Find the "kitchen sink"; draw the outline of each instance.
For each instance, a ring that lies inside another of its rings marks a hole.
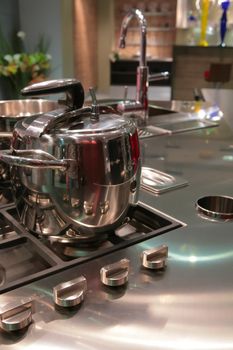
[[[160,106],[153,102],[150,103],[148,109],[149,117],[152,116],[158,116],[166,114],[176,113],[177,111],[170,109],[172,108],[167,108],[164,106]],[[100,105],[106,105],[111,107],[116,111],[117,111],[117,107],[120,102],[122,102],[122,100],[118,100],[104,99],[105,100],[100,100],[98,101]],[[164,104],[163,102],[162,104]]]
[[[219,125],[218,122],[221,110],[215,106],[211,106],[205,102],[199,102],[199,105],[194,101],[149,101],[148,112],[149,116],[147,124],[138,128],[138,133],[140,138],[146,138],[165,135],[168,135],[201,129],[215,127]],[[99,106],[108,106],[113,108],[113,112],[117,112],[117,105],[123,100],[106,99],[102,99],[98,100]],[[135,118],[139,112],[133,112],[129,115]]]

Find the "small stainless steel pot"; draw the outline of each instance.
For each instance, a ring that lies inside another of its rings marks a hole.
[[[47,100],[41,99],[30,99],[8,100],[1,100],[0,103],[0,150],[9,149],[11,143],[12,137],[12,133],[14,126],[16,122],[26,117],[33,116],[37,116],[41,114],[52,110],[58,108],[58,103],[54,101]],[[12,201],[12,195],[10,190],[11,186],[10,181],[9,167],[6,163],[0,162],[0,204],[5,204]]]
[[[30,222],[30,229],[40,231],[39,227],[44,225],[43,218],[48,207],[53,209],[60,221],[66,225],[72,224],[84,231],[101,232],[112,227],[124,217],[130,204],[136,203],[140,180],[140,167],[139,144],[136,125],[132,121],[115,114],[111,108],[102,106],[100,109],[96,103],[95,96],[93,96],[93,105],[76,109],[69,108],[65,111],[59,109],[52,112],[43,114],[38,117],[27,118],[17,123],[14,128],[12,146],[12,151],[1,153],[0,159],[8,164],[14,166],[11,173],[18,210],[25,222]],[[78,98],[77,88],[80,92],[80,100],[83,104],[81,83],[77,82],[73,87]],[[56,88],[56,80],[45,87],[47,91],[54,92]],[[33,91],[43,92],[41,85],[32,86]],[[31,219],[29,221],[26,212],[30,212]],[[66,87],[67,80],[63,80],[63,86]],[[22,203],[27,203],[27,211]],[[32,92],[28,87],[26,93]]]

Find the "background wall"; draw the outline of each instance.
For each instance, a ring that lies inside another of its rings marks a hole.
[[[45,40],[49,42],[49,47],[48,52],[52,57],[52,68],[49,78],[53,79],[67,77],[74,77],[74,61],[73,38],[73,0],[39,0],[0,0],[0,23],[4,36],[10,41],[15,34],[20,30],[24,31],[26,33],[25,42],[28,49],[33,51],[41,35]],[[0,88],[0,99],[4,99],[5,86],[1,81]]]
[[[96,87],[97,83],[97,49],[98,45],[97,34],[98,27],[97,18],[97,4],[96,0],[74,0],[74,41],[73,41],[75,56],[74,55],[75,68],[75,77],[82,82],[86,91],[87,91],[90,86]]]
[[[43,35],[45,39],[49,41],[49,52],[52,57],[52,63],[51,78],[59,77],[63,76],[62,47],[61,37],[62,35],[62,27],[61,4],[61,0],[42,0],[38,1],[34,0],[19,0],[19,15],[20,29],[26,33],[26,39],[29,49],[33,50],[40,36]]]
[[[18,28],[19,24],[18,5],[18,0],[0,0],[0,29],[3,33],[7,40],[11,40],[15,32]],[[6,84],[1,83],[0,86],[0,99],[4,99],[5,97],[5,89],[7,88]]]

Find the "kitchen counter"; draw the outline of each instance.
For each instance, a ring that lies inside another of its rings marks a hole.
[[[13,334],[0,333],[1,350],[10,349],[97,349],[115,350],[120,348],[129,350],[150,349],[170,349],[216,350],[233,349],[233,299],[232,295],[233,287],[232,277],[233,273],[233,221],[219,222],[200,217],[195,208],[195,202],[201,197],[211,195],[224,195],[233,197],[232,156],[233,130],[222,120],[218,128],[199,130],[187,133],[153,138],[142,141],[141,148],[143,159],[143,165],[152,167],[175,176],[180,176],[189,182],[187,186],[175,189],[156,196],[141,190],[140,201],[181,222],[183,226],[132,246],[104,256],[97,260],[90,261],[4,294],[0,295],[0,305],[30,297],[36,300],[36,311],[33,317],[33,322],[25,332]],[[88,283],[86,297],[78,309],[62,311],[54,307],[52,296],[52,287],[58,283],[74,278],[80,275],[86,276]],[[114,289],[102,286],[99,277],[99,270],[103,265],[110,264],[126,256],[130,261],[130,270],[129,281],[126,286]],[[169,250],[168,255],[167,268],[159,273],[148,271],[142,268],[140,262],[140,255],[143,250],[161,245],[166,244]]]

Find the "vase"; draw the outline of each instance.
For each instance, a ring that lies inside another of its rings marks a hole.
[[[223,0],[221,3],[221,7],[223,11],[222,14],[220,21],[220,46],[224,47],[226,45],[224,39],[225,41],[225,37],[227,30],[227,12],[229,8],[230,4],[230,0]]]
[[[208,46],[208,43],[206,39],[206,35],[208,19],[209,11],[209,1],[211,0],[202,0],[201,3],[201,27],[200,38],[199,45],[202,46]]]

